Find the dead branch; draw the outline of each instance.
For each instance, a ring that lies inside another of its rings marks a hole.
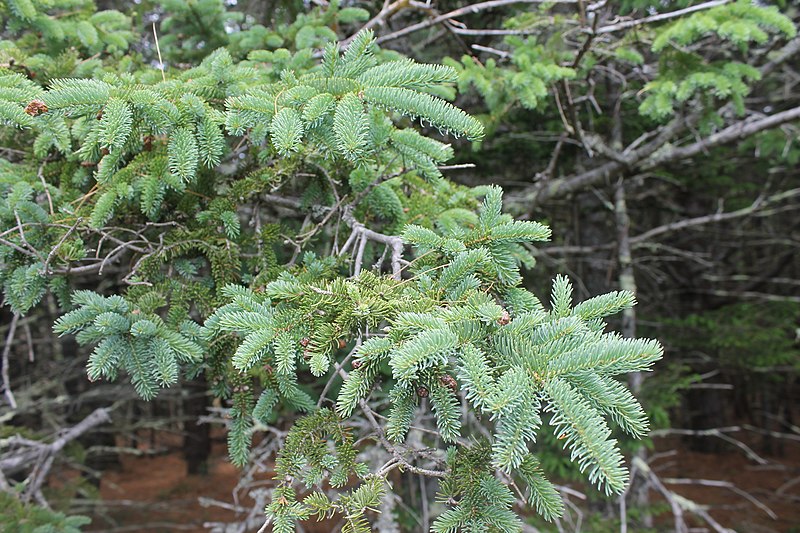
[[[5,397],[12,409],[17,409],[17,404],[11,388],[9,374],[9,357],[10,351],[16,331],[18,321],[20,316],[18,313],[14,313],[9,329],[2,354],[2,380]]]
[[[610,33],[628,29],[640,25],[671,19],[695,12],[727,4],[732,2],[732,0],[712,0],[712,1],[678,10],[637,19],[629,20],[615,24],[604,26],[598,29],[593,33],[601,34]]]
[[[579,0],[490,0],[490,1],[478,3],[466,6],[435,17],[419,23],[409,26],[386,35],[380,36],[375,40],[378,44],[399,38],[409,34],[461,16],[472,14],[491,9],[508,5],[528,3],[547,3],[576,4]]]
[[[0,458],[0,473],[6,476],[30,469],[25,488],[22,494],[22,499],[29,502],[32,497],[45,504],[41,495],[41,490],[48,476],[55,458],[62,449],[69,443],[93,428],[97,426],[111,421],[109,408],[98,408],[80,422],[63,432],[50,444],[17,436],[13,436],[7,439],[0,440],[0,448],[8,449]]]

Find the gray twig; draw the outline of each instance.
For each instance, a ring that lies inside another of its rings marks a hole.
[[[2,377],[5,397],[12,409],[17,409],[17,404],[10,385],[9,370],[9,356],[16,330],[19,317],[19,313],[14,313],[9,329],[2,354]]]
[[[12,448],[0,461],[0,474],[12,474],[30,467],[31,471],[21,498],[25,501],[35,498],[39,503],[47,505],[41,493],[42,487],[50,471],[56,455],[69,443],[96,426],[110,421],[110,408],[98,408],[80,422],[65,431],[50,444],[16,436],[1,441],[3,446]]]

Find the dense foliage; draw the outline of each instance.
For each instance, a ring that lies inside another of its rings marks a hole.
[[[403,33],[380,27],[391,17],[412,27],[399,3],[373,11],[334,2],[303,11],[288,3],[272,15],[226,8],[222,1],[156,2],[130,12],[98,11],[90,1],[11,0],[0,6],[4,27],[0,50],[0,146],[0,282],[10,314],[9,344],[19,321],[43,308],[59,310],[52,330],[87,347],[90,382],[128,380],[140,398],[151,401],[164,390],[201,379],[226,409],[229,455],[235,465],[247,466],[254,441],[283,438],[275,463],[275,483],[264,511],[274,531],[294,531],[298,521],[336,517],[344,531],[370,531],[403,493],[401,480],[423,475],[438,480],[439,515],[430,524],[432,531],[519,531],[531,510],[550,522],[566,512],[561,494],[546,471],[554,448],[567,451],[568,463],[606,496],[626,493],[630,480],[619,439],[648,435],[648,416],[635,395],[648,396],[635,379],[630,389],[619,377],[649,370],[664,352],[658,341],[637,338],[632,307],[642,289],[634,282],[631,249],[648,245],[648,238],[789,203],[798,192],[780,169],[753,207],[676,223],[655,215],[651,234],[632,238],[625,191],[654,175],[671,184],[688,178],[667,173],[668,166],[744,137],[782,162],[797,162],[798,149],[776,128],[800,117],[799,106],[756,115],[747,102],[755,82],[767,82],[799,48],[791,13],[749,2],[685,2],[667,17],[649,13],[659,2],[628,2],[618,8],[630,18],[614,22],[614,6],[561,2],[510,11],[498,43],[487,40],[458,60],[407,47],[386,48]],[[581,282],[577,299],[567,276],[531,276],[537,255],[553,235],[577,253],[616,253],[617,279],[612,283]],[[543,225],[542,205],[573,195],[591,189],[615,218],[616,243],[581,246],[581,235],[556,211]],[[539,174],[514,177],[505,198],[518,219],[504,213],[504,191],[480,178],[507,150],[514,152],[511,163],[536,158],[546,164]],[[720,315],[692,316],[694,327],[739,327],[746,317],[724,308]],[[555,148],[526,139],[531,117],[560,129]],[[460,161],[485,156],[486,164],[459,184],[444,176]],[[19,486],[22,501],[46,502],[34,474]],[[780,353],[763,365],[791,363],[793,347],[776,328]],[[726,332],[716,345],[721,357],[740,347]],[[6,350],[4,388],[12,415],[17,406],[10,385]],[[438,21],[455,34],[471,34],[451,20],[463,12]],[[619,334],[604,319],[623,313]],[[664,281],[654,274],[648,289]]]

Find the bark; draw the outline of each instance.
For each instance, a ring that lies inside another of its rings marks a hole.
[[[615,190],[614,205],[618,244],[619,286],[621,290],[631,291],[635,295],[637,291],[632,258],[630,235],[630,219],[627,206],[624,182],[620,180]],[[646,478],[632,478],[629,491],[635,507],[641,510],[641,516],[642,526],[649,528],[653,527],[653,516],[647,511],[649,502],[648,493],[649,488]],[[635,307],[623,310],[621,333],[625,338],[636,338],[636,314]],[[638,396],[641,391],[643,378],[642,373],[636,372],[628,375],[628,383],[633,394]],[[636,457],[640,458],[643,462],[647,462],[647,450],[641,445],[636,452]],[[627,531],[626,517],[623,515],[621,532]]]
[[[800,106],[762,118],[738,122],[718,132],[687,146],[664,149],[668,142],[689,125],[691,119],[677,118],[663,128],[654,140],[637,149],[619,155],[618,159],[603,164],[593,169],[579,174],[547,181],[532,188],[523,195],[523,200],[530,210],[548,201],[566,196],[592,186],[641,171],[651,170],[684,159],[689,159],[710,149],[755,135],[757,133],[800,119]]]
[[[188,421],[184,429],[183,454],[186,461],[188,474],[208,474],[208,461],[211,451],[211,444],[210,425],[199,421],[201,417],[206,415],[209,404],[208,386],[205,376],[201,374],[200,376],[184,384],[183,406],[184,414]]]

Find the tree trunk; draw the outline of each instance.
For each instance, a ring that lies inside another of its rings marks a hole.
[[[185,383],[183,389],[183,413],[187,421],[184,431],[183,454],[186,461],[188,474],[208,474],[208,460],[211,451],[210,424],[197,422],[201,416],[206,415],[209,402],[208,388],[205,376],[202,374],[196,378]]]
[[[620,179],[615,191],[615,201],[614,205],[618,244],[619,282],[620,289],[630,291],[635,295],[637,289],[634,274],[630,241],[630,219],[628,213],[625,194],[624,182]],[[648,506],[648,485],[645,479],[632,477],[629,491],[633,503],[641,512],[642,527],[651,528],[653,525],[653,517],[647,510]],[[621,332],[624,337],[633,339],[636,335],[636,316],[634,307],[623,310]],[[628,380],[631,391],[638,396],[641,390],[643,378],[641,373],[637,372],[629,374]],[[641,445],[635,454],[646,462],[646,449]],[[622,527],[621,532],[627,531],[626,516],[621,512]],[[621,504],[621,509],[625,509],[624,500]]]

